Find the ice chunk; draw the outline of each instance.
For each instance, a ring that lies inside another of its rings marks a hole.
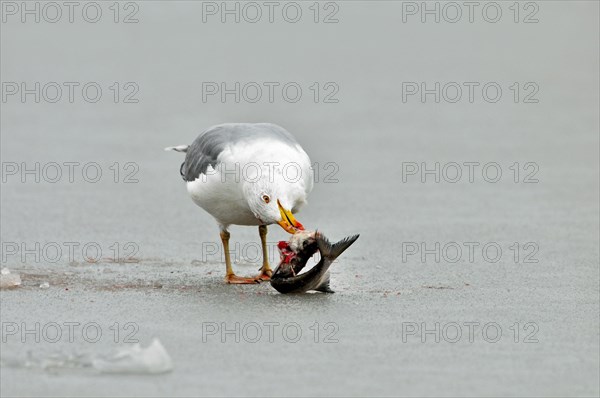
[[[158,339],[154,339],[148,347],[143,348],[138,344],[122,347],[112,354],[100,354],[81,352],[75,352],[69,353],[61,351],[49,353],[44,351],[28,351],[25,359],[4,357],[0,355],[0,366],[5,367],[29,369],[40,369],[55,374],[77,372],[97,372],[115,374],[145,374],[149,375],[170,372],[173,368],[172,360]]]
[[[99,357],[95,358],[92,362],[93,367],[103,373],[136,374],[154,374],[170,372],[173,368],[172,360],[164,347],[158,339],[154,338],[148,347],[144,348],[137,344],[130,347],[122,348],[114,354],[103,358]]]
[[[12,274],[8,268],[3,268],[0,272],[0,289],[7,289],[16,287],[21,285],[22,282],[19,274]]]

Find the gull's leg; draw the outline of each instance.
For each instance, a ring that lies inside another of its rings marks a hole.
[[[231,263],[229,248],[229,243],[230,233],[224,228],[222,228],[220,234],[223,245],[225,257],[226,269],[226,274],[225,281],[230,284],[253,284],[259,282],[254,278],[248,278],[240,277],[235,275],[232,268]]]
[[[268,254],[266,238],[267,234],[267,225],[259,225],[259,233],[261,240],[263,255],[263,264],[260,269],[260,273],[257,277],[258,280],[262,280],[266,281],[270,280],[271,274],[272,276],[272,271],[269,265],[268,258]]]

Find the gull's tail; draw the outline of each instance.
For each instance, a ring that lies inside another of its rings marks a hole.
[[[188,151],[189,145],[178,145],[180,146],[167,147],[166,146],[165,151],[171,151],[182,152],[184,153]]]

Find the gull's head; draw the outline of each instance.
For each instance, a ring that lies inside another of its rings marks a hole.
[[[277,223],[286,231],[291,234],[295,234],[298,230],[304,230],[303,225],[294,218],[293,211],[297,210],[300,204],[298,200],[291,200],[288,187],[284,184],[257,182],[249,185],[245,193],[248,204],[255,217],[263,224],[272,224]]]

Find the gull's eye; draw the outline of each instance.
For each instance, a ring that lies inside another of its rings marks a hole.
[[[265,195],[262,196],[262,200],[266,203],[268,204],[270,202],[270,198],[269,196],[265,194]]]

